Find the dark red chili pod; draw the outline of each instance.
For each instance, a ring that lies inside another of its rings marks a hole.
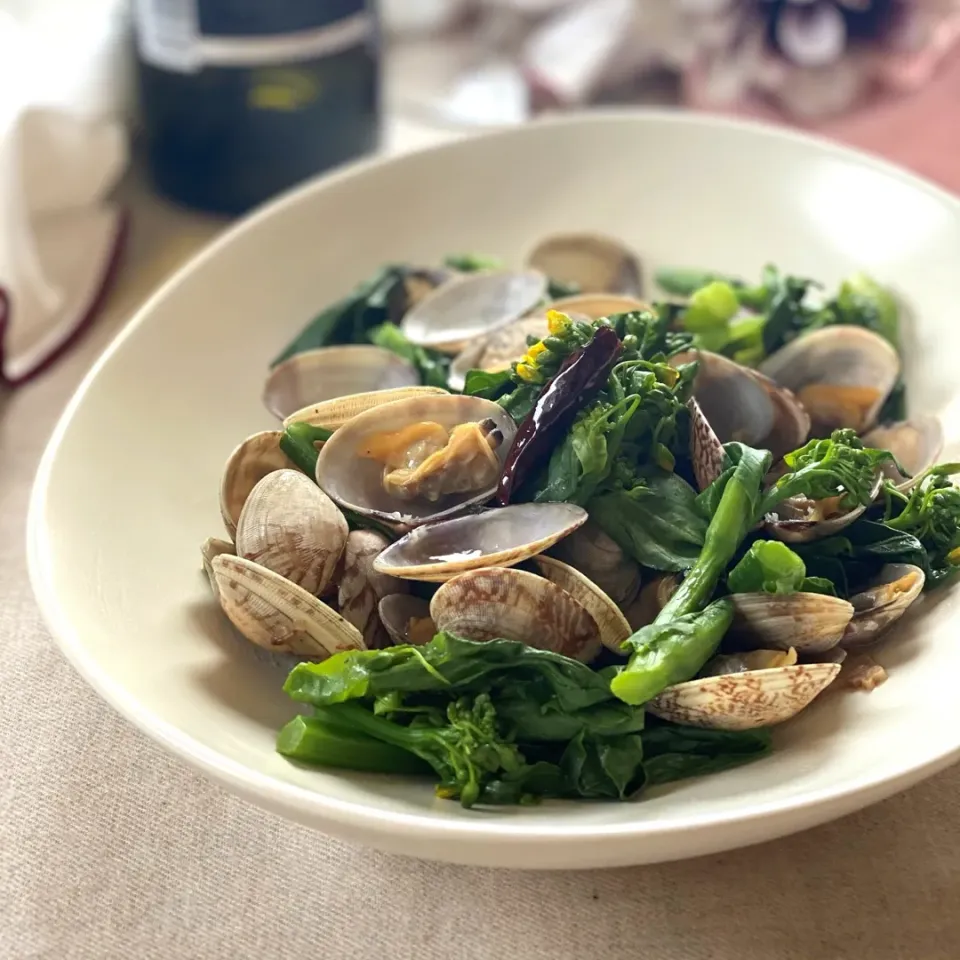
[[[556,374],[546,385],[530,414],[521,423],[506,457],[498,488],[497,501],[502,506],[508,505],[515,491],[521,487],[533,469],[545,460],[570,427],[578,411],[602,389],[621,350],[621,342],[612,327],[598,327],[591,341],[568,356]]]

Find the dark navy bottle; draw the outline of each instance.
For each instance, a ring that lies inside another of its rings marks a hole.
[[[369,0],[134,0],[141,112],[151,174],[158,189],[173,200],[207,211],[237,215],[305,178],[371,152],[378,145],[380,102],[379,37],[374,3]]]

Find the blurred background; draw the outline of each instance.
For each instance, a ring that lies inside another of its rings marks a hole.
[[[44,367],[92,316],[114,274],[130,223],[163,209],[168,233],[184,235],[199,222],[202,236],[302,180],[381,150],[400,150],[559,112],[635,104],[743,116],[808,129],[890,159],[960,193],[960,0],[0,0],[0,70],[7,70],[0,96],[0,382],[19,383]]]

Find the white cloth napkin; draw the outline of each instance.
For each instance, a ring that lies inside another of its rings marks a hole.
[[[24,381],[52,361],[93,317],[122,245],[124,218],[120,209],[106,199],[127,163],[126,118],[129,94],[125,5],[119,0],[4,0],[0,4],[0,382],[12,385]]]

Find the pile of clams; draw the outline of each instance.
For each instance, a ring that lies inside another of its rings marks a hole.
[[[318,660],[344,650],[424,643],[444,629],[473,640],[513,639],[586,662],[622,653],[623,640],[656,617],[679,582],[678,576],[646,573],[577,506],[561,502],[489,507],[517,426],[497,403],[421,385],[412,364],[373,345],[308,350],[273,368],[263,393],[266,406],[283,424],[306,423],[330,433],[317,447],[315,472],[308,476],[281,450],[281,429],[253,434],[235,449],[226,463],[219,494],[227,539],[208,539],[201,553],[216,599],[242,636],[266,649]],[[718,476],[725,441],[736,440],[771,450],[775,459],[838,426],[853,427],[870,443],[891,449],[913,476],[937,458],[943,439],[935,419],[878,425],[877,416],[900,374],[898,354],[880,337],[860,328],[832,326],[798,339],[753,370],[705,350],[679,355],[671,362],[700,361],[691,410],[691,454],[701,489]],[[768,726],[793,717],[836,679],[846,652],[865,649],[920,596],[925,574],[917,567],[890,563],[871,587],[847,600],[813,593],[735,595],[736,618],[719,654],[693,680],[670,687],[646,706],[657,716],[688,724],[725,729]],[[619,241],[594,235],[563,234],[535,246],[523,271],[429,272],[407,298],[400,322],[409,341],[453,354],[450,390],[461,389],[467,369],[506,369],[546,332],[547,276],[577,285],[581,293],[549,305],[585,319],[642,307],[640,262]],[[763,522],[770,535],[792,543],[826,536],[848,525],[863,509],[841,512],[835,503],[789,502]],[[911,480],[893,476],[905,489]]]

